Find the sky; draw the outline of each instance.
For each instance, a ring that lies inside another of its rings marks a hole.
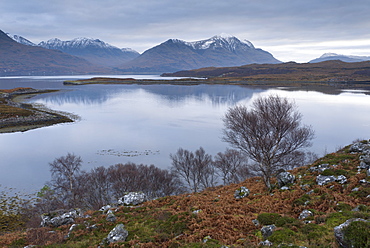
[[[86,37],[98,39],[120,48],[131,48],[141,53],[150,48],[172,38],[188,41],[203,40],[222,33],[230,34],[242,40],[246,39],[252,42],[254,46],[272,53],[274,57],[284,62],[295,61],[300,63],[307,62],[326,53],[335,53],[349,55],[370,56],[370,0],[227,0],[119,0],[0,0],[0,30],[13,34],[20,35],[35,43],[54,38],[69,40],[79,37]]]

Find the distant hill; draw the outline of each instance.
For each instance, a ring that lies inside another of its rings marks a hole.
[[[332,61],[326,61],[318,63],[305,63],[301,64],[293,62],[277,64],[256,64],[233,67],[222,67],[218,68],[214,67],[210,67],[193,70],[186,70],[173,73],[165,73],[161,76],[182,77],[214,78],[218,80],[236,78],[249,81],[307,81],[330,82],[341,82],[370,81],[370,61],[366,61],[353,63],[348,63],[337,60]]]
[[[39,43],[38,45],[44,48],[51,49],[59,50],[68,54],[76,56],[83,58],[92,63],[97,65],[109,67],[114,67],[120,65],[137,57],[141,54],[129,48],[125,48],[121,49],[104,42],[98,39],[84,38],[78,38],[71,40],[67,41],[63,41],[59,39],[55,38],[47,41]]]
[[[83,59],[78,57],[69,55],[59,51],[46,49],[36,46],[25,45],[18,43],[12,39],[2,31],[0,29],[0,76],[21,75],[61,75],[98,73],[104,72],[102,70]]]
[[[311,63],[316,63],[331,60],[339,60],[345,62],[355,62],[368,61],[370,60],[370,56],[358,56],[348,55],[344,55],[333,53],[326,53],[319,57],[308,62]]]
[[[213,66],[219,67],[228,66],[237,66],[255,63],[259,64],[266,63],[281,63],[269,53],[261,49],[257,49],[248,41],[241,41],[237,38],[233,36],[222,35],[220,36],[215,36],[209,39],[193,42],[188,42],[176,39],[170,39],[165,42],[146,51],[135,59],[120,66],[118,71],[127,72],[173,72],[181,70],[185,70]]]

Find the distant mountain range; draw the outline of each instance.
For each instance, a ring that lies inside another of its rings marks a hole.
[[[77,56],[83,58],[92,63],[101,66],[109,67],[113,67],[118,66],[135,58],[141,55],[136,51],[129,48],[118,48],[98,39],[84,38],[76,38],[72,40],[67,41],[63,41],[57,38],[49,39],[47,42],[43,41],[38,44],[36,44],[21,36],[8,34],[7,35],[19,43],[26,45],[35,46],[39,46],[44,48],[58,50],[71,55]]]
[[[40,43],[37,45],[45,48],[59,50],[66,53],[83,58],[92,63],[103,66],[112,67],[118,66],[135,58],[139,56],[139,53],[129,48],[120,49],[116,47],[102,41],[98,39],[84,38],[78,38],[68,41],[63,41],[59,39],[56,38]]]
[[[20,44],[12,39],[10,37],[0,30],[0,76],[25,75],[62,75],[79,74],[102,73],[108,73],[107,71],[95,66],[84,59],[64,53],[60,51],[47,49],[37,46]],[[23,38],[18,37],[19,41],[26,42]]]
[[[188,42],[176,39],[170,39],[146,51],[138,57],[118,68],[120,72],[151,72],[155,73],[170,72],[200,68],[205,67],[213,67],[236,66],[255,63],[259,64],[270,63],[282,63],[269,53],[261,49],[256,49],[250,41],[240,41],[237,37],[225,35],[220,35],[204,40],[192,42]]]
[[[223,35],[215,36],[209,39],[192,42],[188,42],[176,39],[170,39],[146,51],[141,55],[137,52],[129,48],[120,49],[98,39],[81,38],[65,41],[56,38],[36,44],[21,36],[8,34],[9,37],[21,44],[34,47],[41,47],[53,50],[58,50],[68,54],[82,58],[96,65],[114,68],[112,72],[119,73],[154,73],[173,72],[181,70],[194,69],[205,67],[213,67],[236,66],[255,63],[259,64],[272,63],[282,63],[269,53],[261,49],[256,49],[251,42],[246,40],[242,41],[235,37],[228,35]]]
[[[370,56],[358,56],[348,55],[344,55],[333,53],[326,53],[319,57],[308,62],[311,63],[316,63],[331,60],[339,60],[345,62],[355,62],[368,61],[370,60]]]

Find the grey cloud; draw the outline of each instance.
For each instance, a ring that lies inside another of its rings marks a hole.
[[[279,45],[296,44],[304,42],[316,42],[340,40],[365,39],[370,39],[370,19],[368,15],[370,6],[367,0],[350,1],[346,0],[237,0],[226,1],[222,0],[185,0],[181,1],[167,0],[138,0],[134,1],[122,0],[80,0],[48,1],[48,5],[44,0],[15,0],[0,2],[2,13],[0,17],[1,29],[7,32],[19,34],[36,42],[55,37],[63,39],[70,39],[80,36],[84,36],[101,39],[119,47],[130,47],[141,52],[170,38],[177,38],[191,41],[202,39],[224,32],[232,34],[244,39],[248,39],[258,45],[267,46],[273,49],[273,44]]]

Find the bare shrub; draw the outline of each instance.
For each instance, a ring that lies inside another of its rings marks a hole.
[[[222,179],[225,186],[232,183],[238,183],[244,180],[249,176],[251,176],[250,169],[248,164],[248,160],[245,155],[244,155],[239,151],[232,149],[226,149],[225,153],[220,152],[215,156],[214,161],[214,166],[218,169],[217,173]]]
[[[271,190],[271,178],[279,169],[284,168],[285,162],[293,152],[300,151],[300,149],[311,145],[309,141],[313,139],[314,135],[313,129],[309,126],[301,125],[302,115],[297,111],[294,103],[290,102],[286,99],[278,96],[271,95],[265,98],[259,98],[254,101],[251,110],[244,106],[237,106],[229,109],[224,118],[224,133],[223,140],[229,143],[234,147],[239,149],[247,154],[249,158],[256,162],[257,168],[263,179],[267,188]]]
[[[208,187],[215,186],[216,182],[216,171],[213,165],[212,159],[211,155],[205,153],[204,149],[201,146],[200,148],[193,153],[193,152],[179,148],[175,154],[171,154],[170,157],[172,160],[172,164],[171,171],[179,177],[183,179],[189,188],[193,192],[197,192],[203,189]]]

